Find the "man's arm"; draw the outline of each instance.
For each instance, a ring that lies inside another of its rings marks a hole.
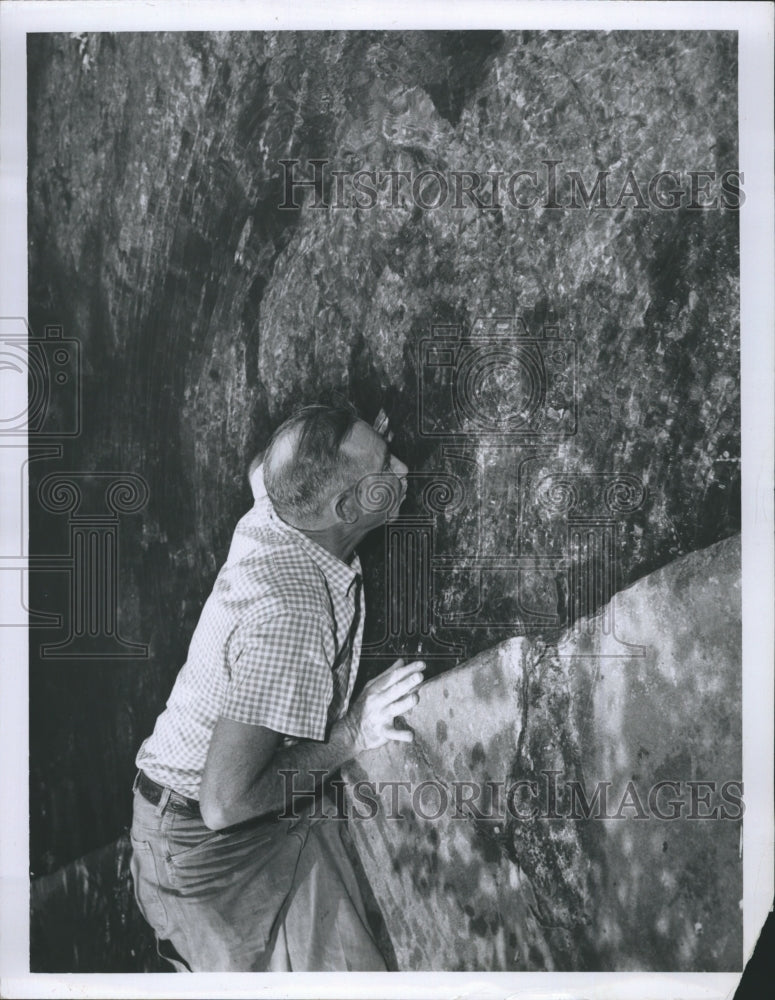
[[[391,668],[368,683],[345,717],[333,724],[329,738],[325,743],[306,741],[290,747],[280,747],[282,735],[265,727],[238,722],[224,717],[218,719],[211,740],[200,789],[200,807],[204,823],[213,830],[221,829],[267,813],[279,812],[285,804],[286,784],[280,771],[291,770],[304,774],[314,770],[331,772],[363,751],[381,746],[389,740],[409,742],[413,739],[412,731],[395,728],[395,717],[408,711],[418,702],[417,690],[422,682],[423,663],[406,664],[400,659]]]

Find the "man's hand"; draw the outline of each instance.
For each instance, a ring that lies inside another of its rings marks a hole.
[[[343,720],[350,730],[356,756],[365,750],[380,747],[390,740],[409,742],[413,741],[413,732],[395,727],[395,717],[404,714],[417,704],[419,697],[416,691],[422,683],[425,664],[421,662],[406,663],[400,658],[392,667],[367,683]]]
[[[285,769],[306,775],[322,771],[332,771],[364,750],[378,747],[390,740],[412,742],[412,731],[395,728],[395,717],[410,710],[418,701],[417,691],[423,679],[424,662],[405,663],[399,659],[391,668],[368,683],[347,714],[335,723],[327,742],[304,741],[289,747],[281,747],[282,735],[259,725],[244,724],[222,717],[218,719],[211,740],[200,788],[200,806],[205,824],[212,829],[222,829],[240,822],[280,810],[286,802],[287,788],[280,774]]]

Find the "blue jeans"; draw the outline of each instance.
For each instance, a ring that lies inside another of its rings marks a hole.
[[[383,971],[386,966],[370,932],[358,883],[341,839],[341,819],[313,819],[307,813],[292,821],[264,820],[223,831],[211,831],[175,794],[166,789],[158,805],[152,805],[135,789],[133,822],[130,833],[133,850],[131,868],[139,908],[156,933],[160,953],[179,971]]]

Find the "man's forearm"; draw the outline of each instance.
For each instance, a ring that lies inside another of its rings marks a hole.
[[[237,799],[229,805],[227,820],[229,826],[268,814],[276,814],[282,811],[287,804],[289,787],[287,772],[299,774],[303,790],[312,792],[312,777],[306,782],[306,777],[316,771],[330,773],[355,756],[357,751],[355,736],[350,726],[343,720],[339,720],[332,726],[328,741],[324,743],[305,741],[291,746],[278,748],[269,764]]]
[[[422,663],[405,664],[400,658],[393,667],[369,681],[346,715],[332,726],[328,740],[324,743],[308,741],[289,747],[279,747],[280,734],[264,727],[245,724],[222,717],[218,719],[211,741],[200,788],[200,808],[205,824],[212,829],[221,829],[262,816],[281,812],[293,788],[288,788],[287,771],[304,777],[314,772],[329,774],[365,750],[379,747],[389,740],[412,742],[413,734],[405,726],[397,726],[397,719],[416,705],[424,667]]]

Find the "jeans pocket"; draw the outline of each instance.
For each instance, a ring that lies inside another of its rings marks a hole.
[[[162,897],[163,886],[160,877],[159,867],[152,846],[149,842],[138,840],[130,831],[130,839],[132,847],[132,855],[130,861],[130,869],[134,886],[136,900],[142,915],[158,936],[164,937],[168,923],[168,915]]]
[[[182,894],[217,890],[219,886],[230,884],[234,877],[257,852],[272,840],[271,834],[264,830],[247,828],[213,832],[204,828],[198,832],[188,824],[177,824],[167,832],[166,871],[171,885]]]
[[[209,887],[217,875],[218,842],[224,837],[220,832],[209,829],[199,818],[178,813],[166,813],[164,821],[164,858],[167,877],[172,886],[183,893],[194,892]]]
[[[221,835],[216,831],[208,831],[203,835],[194,835],[188,834],[182,837],[176,829],[175,834],[168,834],[166,841],[166,849],[165,860],[174,864],[185,865],[188,860],[194,860],[208,849]]]

